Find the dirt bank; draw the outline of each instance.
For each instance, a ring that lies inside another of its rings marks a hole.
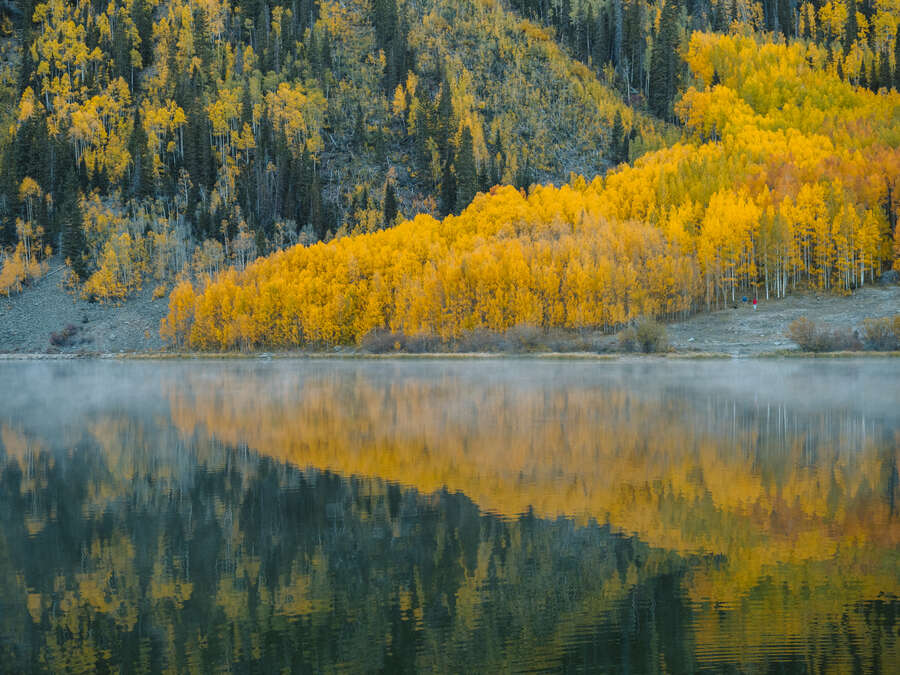
[[[165,348],[158,331],[160,321],[167,311],[167,298],[153,300],[150,286],[126,302],[118,304],[91,303],[74,297],[60,287],[59,261],[54,260],[51,265],[51,273],[33,286],[10,298],[0,297],[0,353],[60,353],[64,354],[97,353],[155,352]],[[849,296],[797,294],[783,300],[761,301],[755,312],[749,304],[738,303],[738,308],[703,314],[667,326],[669,341],[679,352],[706,352],[748,356],[797,347],[785,337],[788,325],[796,318],[804,316],[824,325],[859,328],[864,318],[889,316],[900,313],[900,285],[877,285],[864,288]],[[68,325],[72,334],[64,344],[52,345],[51,334],[64,332]],[[598,347],[614,348],[615,338],[611,336],[597,336]]]
[[[30,288],[8,298],[0,296],[0,352],[11,353],[112,353],[159,350],[164,347],[159,335],[159,322],[167,310],[167,298],[152,300],[152,290],[148,287],[126,302],[117,305],[93,303],[74,297],[60,287],[61,274],[58,259],[51,260],[51,272]],[[62,334],[68,328],[71,335],[64,344],[57,345],[51,344],[51,334]]]

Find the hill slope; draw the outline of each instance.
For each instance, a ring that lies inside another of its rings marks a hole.
[[[395,222],[398,213],[458,213],[477,192],[502,183],[526,187],[533,182],[564,182],[572,171],[597,174],[622,156],[627,138],[633,154],[662,144],[666,126],[633,112],[587,68],[567,56],[547,33],[494,2],[247,0],[47,0],[24,3],[22,13],[5,19],[0,88],[4,118],[0,127],[0,246],[24,247],[22,270],[7,273],[2,291],[40,273],[30,255],[40,258],[45,245],[69,259],[83,280],[99,273],[84,293],[102,298],[121,298],[139,287],[146,277],[169,278],[189,266],[196,247],[208,240],[197,265],[244,264],[254,257],[299,241],[307,243],[349,231],[370,231]]]
[[[898,259],[896,194],[900,188],[900,94],[875,94],[847,83],[824,67],[824,53],[814,45],[773,43],[764,39],[694,33],[686,57],[701,89],[688,89],[678,108],[691,136],[675,146],[647,154],[632,165],[589,183],[580,178],[561,188],[537,187],[528,195],[507,187],[479,197],[459,216],[439,222],[425,215],[388,230],[280,252],[239,272],[232,270],[194,288],[187,280],[174,289],[163,334],[175,342],[203,350],[359,342],[370,331],[383,329],[451,338],[471,329],[505,330],[516,325],[611,329],[642,316],[675,317],[729,305],[742,295],[778,297],[809,286],[841,292],[869,283]]]

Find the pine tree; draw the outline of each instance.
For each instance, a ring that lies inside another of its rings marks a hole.
[[[148,139],[141,120],[138,108],[135,108],[132,132],[129,141],[129,152],[132,158],[131,183],[129,189],[132,195],[140,199],[151,194],[152,182],[152,166],[148,154]]]
[[[777,11],[781,33],[787,38],[792,37],[795,33],[793,8],[790,0],[778,0]]]
[[[450,151],[450,138],[452,134],[453,124],[453,113],[452,96],[449,83],[447,78],[446,71],[443,71],[441,89],[436,112],[437,117],[435,126],[436,136],[436,142],[442,158],[446,163],[449,159]]]
[[[383,209],[384,227],[389,227],[393,225],[398,215],[398,205],[394,187],[392,182],[388,181],[385,186],[385,195],[383,203]]]
[[[324,239],[328,228],[324,208],[322,196],[322,190],[318,175],[314,173],[313,176],[309,196],[309,222],[317,238],[321,240]]]
[[[71,267],[79,279],[85,279],[87,275],[85,256],[87,245],[82,225],[82,216],[74,176],[67,182],[63,207],[65,211],[61,247],[62,258],[68,260]]]
[[[609,14],[607,7],[605,5],[601,7],[598,18],[597,38],[594,47],[593,60],[596,69],[600,69],[610,60],[611,42],[611,38]]]
[[[456,199],[457,193],[456,176],[449,158],[444,163],[443,168],[441,186],[441,215],[446,216],[456,212]]]
[[[856,13],[856,4],[855,0],[849,0],[847,7],[847,16],[845,25],[844,46],[844,55],[849,54],[850,50],[858,35],[858,27]]]
[[[898,26],[895,38],[894,59],[894,88],[898,91],[900,91],[900,24]]]
[[[457,207],[461,210],[467,206],[474,198],[477,192],[477,172],[474,154],[472,132],[467,124],[463,129],[459,148],[456,158],[456,174],[457,190],[456,201]]]
[[[608,154],[609,158],[615,165],[625,161],[622,155],[623,143],[625,139],[625,133],[620,111],[617,109],[615,115],[613,125],[610,134],[610,138]]]
[[[629,85],[639,86],[643,79],[644,66],[645,38],[642,26],[642,3],[638,0],[631,0],[625,13],[623,31],[623,40],[624,58],[630,66],[630,80]]]
[[[680,58],[677,52],[679,36],[678,30],[678,9],[677,0],[665,0],[660,19],[660,28],[652,47],[649,82],[649,106],[652,113],[663,119],[672,120],[672,106],[676,92]]]

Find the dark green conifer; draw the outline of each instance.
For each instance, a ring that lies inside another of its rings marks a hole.
[[[87,245],[82,223],[82,218],[76,181],[72,172],[65,185],[60,206],[64,217],[62,232],[61,253],[64,260],[68,260],[73,270],[79,279],[85,279],[87,275],[85,256]]]
[[[894,57],[894,88],[898,91],[900,91],[900,24],[898,26],[895,38]]]
[[[660,28],[652,47],[649,80],[649,105],[651,112],[662,119],[671,120],[673,116],[672,105],[675,97],[680,66],[680,58],[677,52],[679,37],[677,0],[665,0],[660,19]]]
[[[385,227],[389,227],[393,225],[398,214],[398,205],[394,187],[392,182],[388,181],[385,187],[385,195],[383,203],[383,223]]]
[[[850,50],[858,35],[858,27],[856,13],[856,4],[855,0],[849,0],[847,7],[847,16],[845,24],[844,39],[844,55],[849,54]]]
[[[456,181],[456,176],[449,158],[444,162],[442,174],[441,189],[441,215],[445,217],[456,212],[456,196],[457,192]]]
[[[436,112],[436,142],[442,158],[446,163],[449,159],[449,155],[451,154],[450,139],[453,134],[453,113],[452,96],[449,83],[447,79],[446,71],[443,71],[441,89]]]
[[[617,108],[615,115],[613,125],[610,132],[610,136],[608,157],[614,164],[618,164],[624,161],[623,154],[623,147],[625,140],[625,131],[620,112]]]
[[[456,173],[457,191],[456,200],[457,208],[461,210],[470,204],[477,192],[477,170],[474,156],[473,139],[471,131],[468,125],[463,128],[459,149],[456,156]]]

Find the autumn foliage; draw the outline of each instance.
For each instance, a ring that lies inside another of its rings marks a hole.
[[[423,215],[387,230],[284,251],[251,264],[244,272],[227,271],[198,288],[186,280],[174,289],[161,333],[175,344],[203,350],[356,343],[371,330],[384,329],[451,337],[474,327],[501,331],[521,322],[542,327],[615,327],[641,316],[667,317],[732,302],[741,292],[780,297],[801,285],[845,291],[870,281],[892,262],[900,157],[900,95],[860,90],[827,70],[823,52],[815,45],[760,43],[749,37],[694,34],[686,57],[696,80],[677,108],[689,132],[682,142],[639,159],[634,165],[587,182],[577,177],[563,187],[536,187],[528,195],[507,186],[478,197],[463,214],[440,221]],[[722,83],[709,87],[714,72]]]
[[[688,310],[698,277],[695,264],[655,228],[641,223],[606,221],[588,203],[593,193],[583,185],[539,188],[527,196],[509,186],[481,196],[461,215],[440,221],[423,215],[387,230],[286,250],[250,265],[242,274],[228,269],[198,295],[189,280],[181,283],[172,291],[169,316],[163,322],[163,336],[198,349],[226,349],[271,345],[355,343],[372,330],[386,328],[411,334],[424,333],[450,338],[475,327],[502,331],[520,323],[544,326],[613,326],[643,314],[673,314]]]

